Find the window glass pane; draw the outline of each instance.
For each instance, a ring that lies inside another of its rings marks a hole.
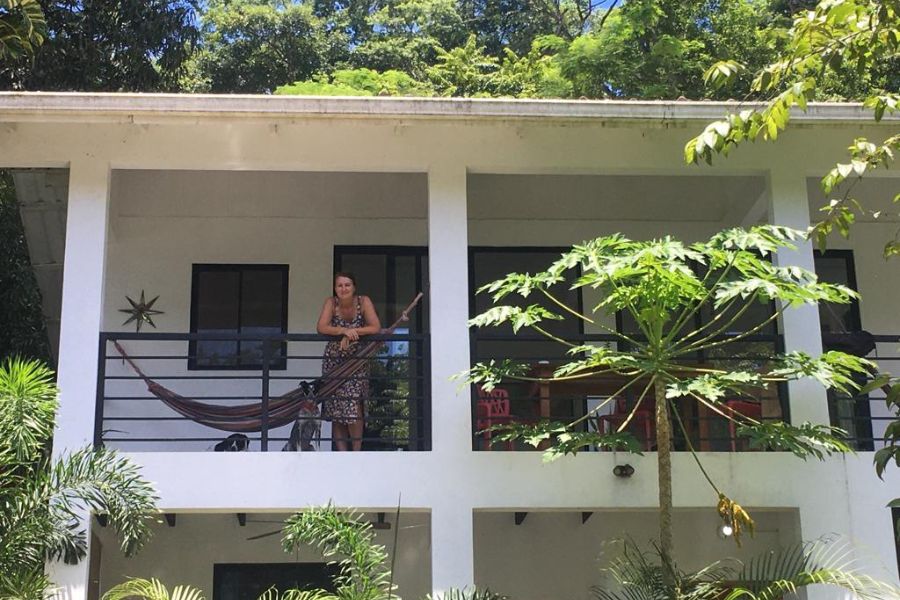
[[[282,269],[267,269],[249,268],[243,270],[241,289],[241,333],[273,335],[284,332],[284,298],[283,273]],[[240,342],[240,365],[259,365],[262,361],[262,341],[245,340]],[[280,344],[272,349],[273,357],[279,357],[281,353]]]
[[[534,341],[521,339],[485,340],[482,336],[513,336],[512,325],[506,324],[475,331],[478,337],[472,362],[511,359],[532,365],[531,376],[545,377],[558,365],[568,360],[566,353],[567,348],[560,343],[542,338]],[[472,251],[472,295],[484,284],[503,278],[510,273],[537,272],[545,270],[562,255],[562,250],[513,250],[480,248]],[[533,383],[508,381],[502,385],[510,396],[510,412],[526,418],[538,416],[540,391]],[[550,411],[551,418],[567,418],[583,412],[584,395],[580,392],[573,393],[550,389]],[[541,326],[554,335],[565,339],[582,334],[581,320],[567,317],[562,320],[544,321]],[[533,304],[538,304],[559,315],[561,309],[540,293],[526,298],[513,294],[503,299],[502,304],[524,307]],[[562,302],[576,310],[581,308],[580,290],[570,290],[568,284],[562,282],[549,291]],[[494,306],[491,294],[474,294],[474,317]],[[540,336],[535,331],[520,331],[519,336]]]
[[[198,273],[196,278],[195,303],[195,332],[200,333],[225,334],[237,333],[239,320],[238,308],[239,296],[239,275],[236,271],[206,270]],[[235,366],[238,346],[235,340],[202,340],[197,342],[195,348],[197,365],[206,367],[215,366]]]
[[[827,303],[823,302],[819,304],[820,321],[823,333],[844,333],[857,331],[861,328],[859,323],[856,303],[844,304]],[[815,256],[815,268],[820,281],[853,287],[850,275],[850,257],[845,255],[820,255]]]
[[[194,331],[203,334],[256,334],[275,335],[286,331],[286,267],[196,265],[195,270],[195,282],[193,315]],[[195,358],[193,365],[200,368],[259,367],[262,361],[262,341],[200,340],[193,344]],[[284,344],[278,344],[273,350],[275,359],[284,355]],[[283,357],[280,362],[273,363],[271,368],[285,368]]]
[[[389,293],[386,276],[387,268],[387,256],[380,253],[365,254],[347,253],[340,257],[340,262],[336,265],[338,270],[352,273],[356,279],[358,294],[369,296],[383,325],[391,323],[385,309]]]
[[[334,567],[321,563],[272,563],[268,564],[215,564],[214,569],[213,600],[257,600],[263,593],[272,588],[282,593],[292,589],[305,590],[315,589],[334,590],[333,578],[336,574]]]

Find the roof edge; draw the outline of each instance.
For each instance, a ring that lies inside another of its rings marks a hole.
[[[175,94],[52,92],[0,92],[0,120],[26,116],[51,118],[85,116],[120,118],[124,115],[139,115],[173,117],[224,116],[267,117],[338,116],[370,118],[536,119],[693,120],[711,120],[720,118],[727,113],[762,106],[762,103],[706,101],[632,100],[562,100],[463,98],[357,97]],[[874,121],[871,111],[864,109],[861,103],[810,103],[806,112],[794,111],[793,119],[799,122]],[[899,120],[900,116],[886,116],[885,120]]]

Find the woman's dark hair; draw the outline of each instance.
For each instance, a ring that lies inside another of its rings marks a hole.
[[[333,286],[336,282],[337,278],[342,277],[346,278],[351,280],[351,281],[355,288],[357,286],[356,277],[351,272],[339,271],[334,274],[333,281]]]

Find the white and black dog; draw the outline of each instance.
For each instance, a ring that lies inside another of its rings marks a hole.
[[[306,399],[301,402],[299,411],[288,440],[281,451],[315,451],[313,440],[318,440],[320,436],[321,424],[319,419],[320,412],[316,396],[319,388],[319,382],[315,380],[310,382],[301,380],[299,387]]]

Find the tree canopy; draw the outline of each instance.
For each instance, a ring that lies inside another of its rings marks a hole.
[[[0,56],[0,86],[9,89],[111,91],[174,91],[235,93],[353,93],[359,94],[581,98],[753,98],[765,95],[753,85],[752,73],[772,63],[790,44],[791,13],[816,5],[808,0],[563,0],[258,0],[90,0],[57,0],[46,4],[46,42],[30,68],[20,45],[12,44],[14,58]],[[894,62],[880,55],[864,75],[848,68],[822,82],[822,97],[860,99],[873,86],[896,91],[899,83]],[[726,59],[746,67],[729,78],[730,87],[704,87],[703,70]],[[32,16],[34,43],[39,43],[42,32],[37,14]],[[0,3],[0,22],[13,14]],[[37,7],[33,0],[3,3]],[[398,72],[410,81],[397,85]],[[372,78],[387,78],[374,88]]]

